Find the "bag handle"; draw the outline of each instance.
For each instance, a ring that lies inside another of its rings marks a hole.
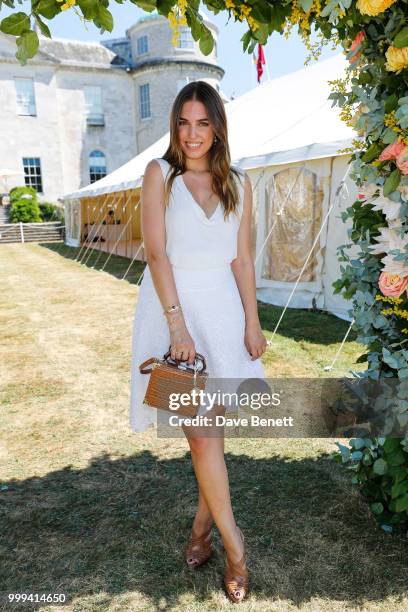
[[[140,373],[144,374],[148,374],[152,372],[153,368],[147,368],[145,367],[156,362],[158,360],[154,357],[152,357],[140,364],[139,369]]]
[[[153,371],[153,367],[146,367],[150,365],[158,362],[157,358],[152,357],[140,364],[139,369],[140,373],[145,374],[149,374]],[[202,362],[202,368],[198,372],[203,372],[206,368],[206,364],[205,359],[200,353],[196,353],[194,364],[197,360]],[[171,346],[170,344],[169,351],[163,356],[163,360],[167,362],[169,365],[173,365],[169,360],[171,353]],[[183,360],[177,359],[173,360],[178,364],[183,363]]]
[[[196,351],[194,363],[195,364],[197,360],[202,362],[202,367],[200,371],[199,369],[199,372],[203,372],[206,368],[206,362],[204,356],[197,352]],[[168,364],[169,362],[168,360],[171,354],[171,346],[170,344],[168,352],[163,356],[163,358]],[[188,360],[183,360],[175,358],[174,360],[177,364],[177,365],[186,361]]]

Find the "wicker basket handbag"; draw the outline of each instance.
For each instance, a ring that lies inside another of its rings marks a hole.
[[[185,362],[175,359],[171,359],[171,345],[168,352],[160,359],[153,357],[143,362],[139,367],[140,374],[151,374],[144,399],[144,403],[152,407],[161,409],[176,413],[185,416],[193,417],[197,415],[200,405],[196,398],[196,404],[191,395],[192,389],[200,390],[204,390],[208,375],[206,371],[206,363],[204,358],[201,354],[196,353],[194,364],[189,365]],[[170,395],[175,393],[180,394],[184,394],[184,400],[178,407],[170,408]],[[202,365],[200,370],[197,369],[197,362],[201,362]],[[191,402],[188,402],[185,394],[189,394]]]

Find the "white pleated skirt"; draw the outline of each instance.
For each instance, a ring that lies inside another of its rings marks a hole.
[[[245,315],[239,291],[230,264],[218,268],[206,269],[191,269],[172,266],[178,295],[188,330],[195,344],[196,351],[204,356],[209,378],[222,379],[264,379],[265,375],[261,359],[252,360],[244,344]],[[141,432],[157,424],[157,413],[162,412],[143,403],[150,375],[139,373],[139,365],[151,357],[161,358],[170,348],[170,336],[167,320],[156,292],[148,264],[146,266],[140,287],[134,318],[132,344],[130,409],[130,427],[135,432]]]

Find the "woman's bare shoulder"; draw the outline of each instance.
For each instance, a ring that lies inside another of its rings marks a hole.
[[[157,177],[161,174],[164,180],[167,175],[170,168],[170,164],[162,158],[153,158],[147,163],[144,174],[152,177]]]

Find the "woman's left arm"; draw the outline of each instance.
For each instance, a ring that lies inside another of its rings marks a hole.
[[[237,256],[231,263],[231,268],[235,277],[245,313],[245,345],[253,360],[259,358],[266,349],[267,341],[262,331],[257,310],[256,290],[255,271],[251,251],[252,196],[252,186],[248,176],[245,172],[245,180],[243,209],[238,233],[237,252]]]

